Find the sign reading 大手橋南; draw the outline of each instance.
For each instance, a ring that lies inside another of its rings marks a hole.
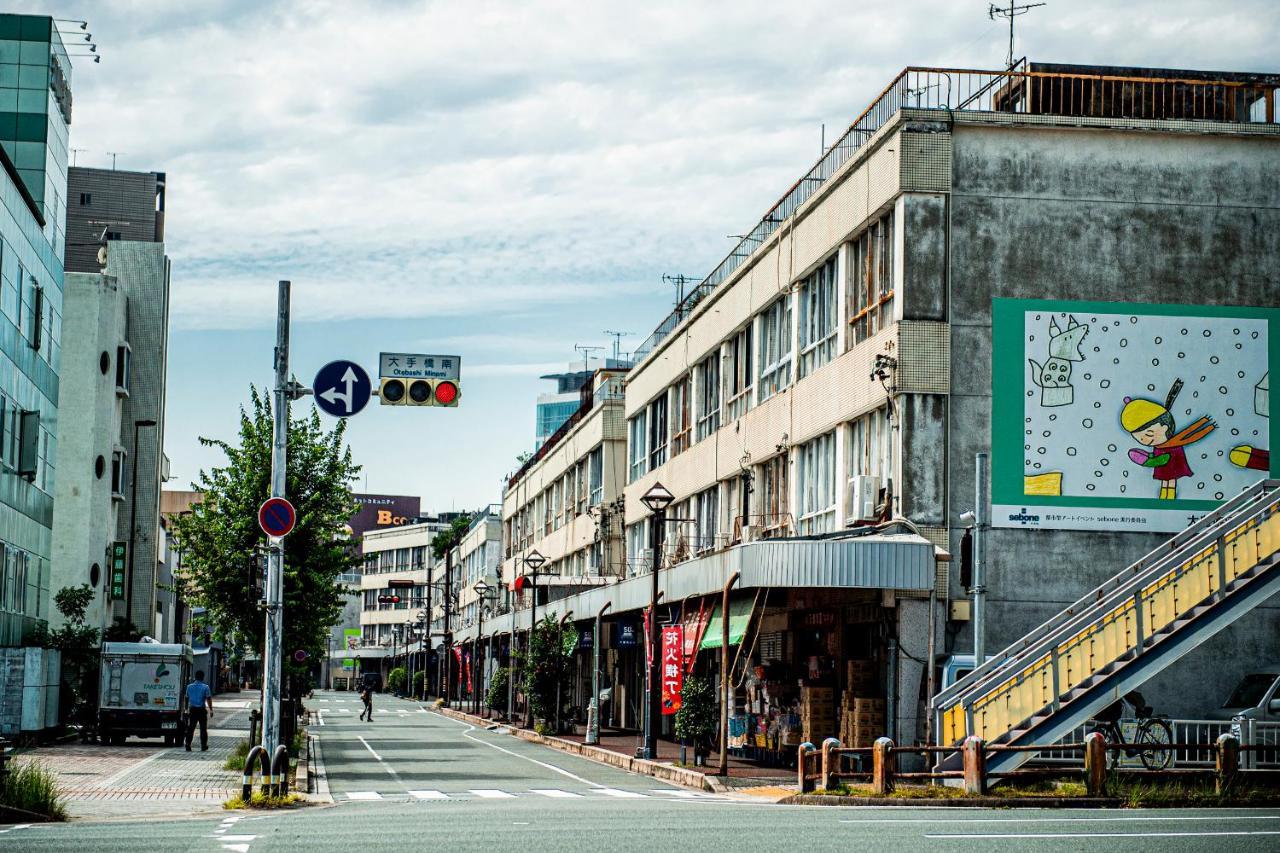
[[[407,353],[384,353],[379,356],[379,377],[408,379],[412,378],[460,380],[460,356]]]
[[[1280,309],[1241,307],[998,299],[993,301],[992,430],[992,526],[1000,527],[1175,532],[1274,470],[1269,455],[1278,426],[1269,395],[1269,375],[1280,360]]]

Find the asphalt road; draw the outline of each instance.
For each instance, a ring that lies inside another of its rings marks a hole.
[[[1191,810],[1123,811],[791,807],[691,792],[442,717],[410,703],[379,697],[373,724],[358,721],[359,703],[334,694],[318,694],[313,707],[321,708],[319,734],[333,804],[270,814],[233,813],[165,822],[121,821],[0,829],[0,849],[101,851],[342,851],[393,850],[500,851],[760,850],[765,851],[871,849],[915,853],[926,850],[1162,851],[1209,850],[1219,853],[1280,849],[1280,810]]]

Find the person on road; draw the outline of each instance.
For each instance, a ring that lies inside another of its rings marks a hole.
[[[373,706],[372,708],[373,695],[372,688],[366,684],[361,691],[360,696],[364,706],[360,716],[361,721],[366,720],[372,723],[372,718]]]
[[[208,716],[212,709],[212,691],[204,681],[204,671],[196,671],[194,680],[186,688],[186,697],[188,705],[188,722],[185,734],[185,750],[191,751],[193,736],[198,722],[201,738],[201,751],[208,751]]]

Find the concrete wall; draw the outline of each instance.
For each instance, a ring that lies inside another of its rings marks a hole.
[[[1280,137],[1206,133],[984,125],[967,116],[954,127],[951,207],[951,418],[947,513],[954,545],[959,541],[958,514],[973,507],[973,454],[991,446],[991,300],[996,297],[1077,299],[1275,307],[1280,298]],[[991,536],[987,648],[996,651],[1165,540],[1166,536],[1123,533],[996,529]],[[1184,716],[1201,715],[1250,667],[1280,656],[1280,601],[1254,612],[1148,685],[1144,692],[1158,711]],[[933,268],[918,275],[917,285],[934,293],[911,302],[922,314],[931,315],[946,301],[944,257],[932,248],[947,240],[941,200],[915,204],[921,255]],[[910,478],[933,484],[938,476],[930,459],[914,455]],[[957,652],[972,649],[968,624],[953,639]]]

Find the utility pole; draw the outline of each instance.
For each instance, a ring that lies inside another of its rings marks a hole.
[[[1006,67],[1011,70],[1014,63],[1014,18],[1025,14],[1032,9],[1048,5],[1044,2],[1021,5],[1016,5],[1015,0],[1010,0],[1007,8],[999,7],[994,4],[989,4],[989,18],[994,21],[997,17],[1009,19],[1009,47]]]
[[[450,626],[452,591],[452,553],[453,547],[450,543],[446,555],[443,601],[444,617],[444,623],[443,627],[445,652],[443,669],[445,682],[442,686],[442,694],[444,698],[444,706],[449,708],[450,692],[450,670],[452,650],[452,638]]]
[[[282,613],[282,583],[284,568],[283,538],[269,537],[268,574],[266,585],[266,619],[263,663],[262,744],[268,756],[272,756],[279,741],[280,728]],[[289,401],[291,394],[289,375],[290,281],[282,280],[278,284],[277,340],[274,355],[276,385],[273,394],[273,441],[271,483],[271,497],[286,498],[286,462],[289,415]]]
[[[433,618],[432,601],[432,564],[429,546],[424,553],[424,559],[426,571],[426,596],[424,612],[425,616],[424,639],[424,658],[423,662],[424,684],[422,699],[425,701],[429,692],[429,656],[426,652],[433,648],[431,637],[431,631]]]

